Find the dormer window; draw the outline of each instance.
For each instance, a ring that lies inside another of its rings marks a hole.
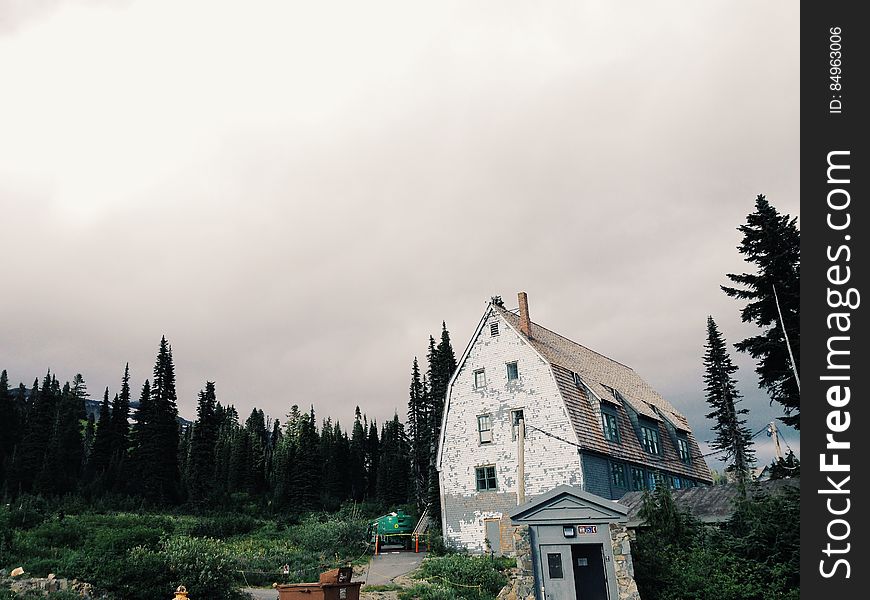
[[[641,441],[645,451],[654,455],[659,455],[661,452],[661,448],[658,430],[653,428],[655,425],[641,425],[640,429],[641,433]]]
[[[679,456],[681,461],[687,464],[691,462],[691,457],[687,440],[682,438],[677,438],[677,447]]]
[[[494,322],[490,324],[490,330],[491,336],[498,336],[499,334],[499,324],[498,322]]]
[[[603,431],[605,439],[612,442],[619,443],[620,441],[618,423],[616,415],[602,409],[602,419]]]

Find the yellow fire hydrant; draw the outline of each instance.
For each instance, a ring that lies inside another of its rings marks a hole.
[[[188,597],[188,593],[185,586],[179,585],[175,592],[175,596],[173,600],[186,600]]]

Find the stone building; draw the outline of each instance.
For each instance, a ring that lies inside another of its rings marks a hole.
[[[648,489],[662,483],[677,488],[709,484],[712,478],[686,418],[629,367],[589,349],[531,321],[526,293],[519,293],[519,309],[509,311],[497,297],[489,303],[460,360],[448,388],[437,457],[442,505],[442,528],[446,543],[475,552],[513,553],[513,527],[507,514],[526,499],[545,494],[558,486],[569,485],[605,499],[615,500],[632,490]],[[518,477],[521,461],[524,477]]]

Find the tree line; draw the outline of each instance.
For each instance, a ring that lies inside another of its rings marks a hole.
[[[437,523],[439,494],[434,458],[447,384],[456,364],[446,326],[443,322],[439,344],[430,336],[426,372],[422,374],[416,357],[412,368],[407,424],[396,415],[380,425],[356,407],[354,421],[348,431],[328,416],[318,423],[313,404],[307,411],[293,404],[283,423],[254,407],[243,423],[235,406],[219,402],[216,383],[208,380],[198,395],[196,419],[191,425],[178,418],[175,369],[170,343],[162,337],[151,377],[144,382],[135,405],[130,384],[130,367],[126,364],[116,395],[105,389],[97,416],[86,414],[85,405],[90,396],[84,379],[80,374],[62,385],[51,371],[28,388],[23,383],[11,390],[6,370],[0,374],[0,493],[6,499],[26,494],[49,496],[80,495],[88,500],[139,501],[145,506],[187,506],[204,509],[250,503],[262,510],[301,513],[316,510],[336,510],[345,502],[370,502],[386,508],[412,503],[420,511],[433,504]]]

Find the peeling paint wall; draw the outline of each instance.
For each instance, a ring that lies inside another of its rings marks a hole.
[[[491,312],[473,343],[465,360],[459,367],[448,397],[439,477],[441,485],[444,535],[446,543],[475,552],[486,551],[484,519],[497,519],[517,505],[517,447],[511,421],[511,410],[522,409],[527,426],[525,446],[525,493],[527,499],[546,492],[559,485],[582,485],[582,468],[576,448],[533,429],[538,428],[570,441],[577,440],[549,365],[498,314]],[[497,486],[495,490],[481,491],[476,490],[475,468],[495,465]],[[492,443],[481,443],[478,428],[479,415],[490,415]],[[507,364],[517,362],[519,379],[509,382]],[[474,371],[484,369],[486,384],[476,389]],[[491,323],[498,323],[498,335],[491,335]],[[502,539],[502,548],[511,543]]]

